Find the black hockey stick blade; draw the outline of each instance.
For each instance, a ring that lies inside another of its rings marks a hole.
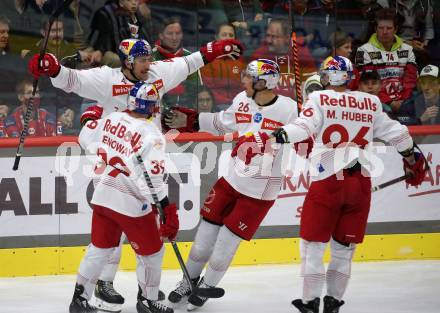
[[[198,296],[205,298],[220,298],[224,296],[225,292],[226,291],[222,288],[217,287],[205,288],[194,287],[192,293]]]
[[[410,174],[405,174],[405,175],[398,177],[386,182],[374,187],[372,187],[371,192],[374,192],[390,186],[405,180],[411,176]]]
[[[191,293],[201,297],[208,298],[219,298],[223,296],[225,292],[224,289],[216,287],[206,288],[200,288],[194,285],[191,279],[187,269],[180,252],[175,241],[171,241],[171,244],[175,253],[176,257],[183,272],[184,276],[184,277],[189,285],[191,290]]]

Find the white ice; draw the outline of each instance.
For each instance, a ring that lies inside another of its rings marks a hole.
[[[440,261],[398,261],[396,262],[378,262],[354,263],[351,280],[344,299],[347,303],[341,308],[340,313],[440,313]],[[299,280],[299,265],[270,265],[235,267],[230,268],[220,285],[227,291],[222,299],[209,300],[198,312],[215,313],[266,313],[297,312],[290,303],[292,299],[300,297]],[[74,275],[31,277],[17,278],[0,278],[0,313],[66,313],[73,293],[75,277]],[[135,305],[137,286],[134,272],[119,272],[115,281],[115,286],[126,298],[122,313],[136,313]],[[176,283],[181,277],[181,272],[177,270],[167,270],[163,272],[161,288],[167,293],[172,290]],[[174,312],[186,312],[186,306],[180,306]]]

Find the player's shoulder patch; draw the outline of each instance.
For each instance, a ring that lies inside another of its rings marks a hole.
[[[159,80],[154,81],[153,84],[158,91],[163,88],[164,84],[162,79],[157,79]]]

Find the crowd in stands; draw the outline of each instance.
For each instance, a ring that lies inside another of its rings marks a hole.
[[[226,109],[232,101],[232,97],[242,89],[241,74],[247,63],[257,58],[275,59],[282,71],[277,90],[280,94],[296,99],[296,83],[301,84],[304,101],[309,93],[320,88],[318,72],[320,64],[328,55],[340,55],[351,59],[355,68],[349,88],[377,95],[390,117],[406,125],[440,125],[440,80],[439,76],[440,58],[440,1],[426,0],[298,0],[294,1],[236,0],[97,0],[91,1],[75,0],[53,24],[48,36],[47,52],[54,54],[66,67],[82,69],[100,66],[121,67],[117,49],[121,40],[128,38],[146,39],[153,46],[153,60],[161,60],[187,55],[211,40],[233,38],[242,42],[246,50],[241,60],[218,59],[192,75],[163,98],[162,105],[164,110],[176,105],[197,109],[201,112],[212,112]],[[83,110],[94,102],[54,88],[48,79],[40,78],[37,94],[31,98],[32,77],[27,71],[27,62],[32,55],[39,52],[41,43],[48,30],[48,17],[63,0],[8,0],[0,3],[0,137],[18,137],[22,128],[24,111],[32,100],[33,108],[28,136],[75,135],[79,133],[79,117]],[[295,32],[298,47],[300,82],[295,82],[295,63],[292,56],[292,28]]]

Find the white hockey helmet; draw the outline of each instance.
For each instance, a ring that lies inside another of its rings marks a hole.
[[[244,73],[245,75],[249,75],[252,78],[254,86],[259,80],[265,80],[265,88],[270,89],[274,89],[277,85],[280,78],[280,70],[279,65],[275,62],[271,60],[265,59],[259,59],[252,61],[248,64]]]
[[[353,72],[353,66],[351,62],[348,58],[340,56],[328,56],[322,63],[320,69],[319,74],[321,78],[321,82],[324,87],[328,85],[335,86],[340,86],[348,83],[351,79]]]

